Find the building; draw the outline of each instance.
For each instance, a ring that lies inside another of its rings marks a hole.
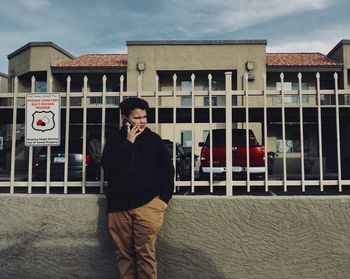
[[[76,57],[52,42],[30,42],[9,55],[8,91],[13,92],[14,77],[18,77],[18,92],[33,92],[31,78],[35,75],[34,92],[67,92],[67,77],[71,77],[70,92],[82,92],[86,90],[89,94],[96,95],[88,98],[88,138],[100,138],[101,93],[103,89],[103,76],[106,77],[106,92],[125,92],[125,96],[141,94],[154,107],[156,103],[156,97],[147,97],[149,92],[169,92],[169,97],[159,97],[158,126],[153,108],[150,115],[152,127],[158,129],[163,138],[173,138],[173,124],[176,122],[175,140],[188,148],[193,147],[197,156],[201,152],[198,143],[204,140],[208,132],[209,99],[208,92],[209,87],[219,93],[213,95],[212,102],[214,114],[213,127],[225,127],[225,110],[226,102],[225,91],[228,86],[225,73],[230,71],[232,75],[230,87],[238,94],[232,96],[233,116],[233,127],[243,127],[247,125],[245,115],[245,90],[249,91],[249,127],[253,129],[259,141],[270,151],[279,154],[274,167],[276,173],[283,173],[283,139],[286,143],[286,160],[288,173],[300,174],[300,112],[298,89],[305,91],[302,97],[305,157],[309,158],[310,166],[307,173],[319,173],[319,143],[321,138],[323,154],[323,168],[325,173],[336,173],[337,165],[337,133],[335,127],[336,105],[334,92],[335,86],[334,73],[338,76],[338,89],[344,91],[339,98],[340,112],[340,120],[342,163],[342,172],[346,173],[350,156],[350,149],[346,143],[350,136],[347,120],[349,115],[349,95],[344,93],[349,87],[350,40],[341,40],[327,55],[319,53],[266,53],[267,40],[217,40],[213,41],[127,41],[128,54],[88,54]],[[106,114],[106,135],[117,127],[118,113],[117,107],[120,100],[119,95],[106,97]],[[82,122],[81,111],[72,109],[71,124],[77,126],[72,130],[76,137],[82,135]],[[267,97],[267,138],[264,137],[264,91],[272,93]],[[320,104],[322,108],[322,124],[319,125],[317,93],[321,89]],[[72,98],[71,105],[76,108],[81,108],[82,97]],[[192,118],[192,108],[195,114],[195,128],[193,134],[191,128]],[[196,92],[193,107],[191,93],[192,89]],[[171,118],[176,106],[176,121]],[[209,73],[212,77],[210,85],[208,78]],[[317,73],[321,74],[319,80],[315,77]],[[177,92],[177,97],[173,99],[173,92]],[[285,114],[282,122],[282,107]],[[285,122],[285,133],[281,124]],[[302,75],[299,83],[298,73]],[[282,98],[281,89],[285,93]],[[317,136],[321,129],[322,135]]]
[[[8,92],[8,78],[7,74],[1,73],[0,71],[0,93],[3,92]]]

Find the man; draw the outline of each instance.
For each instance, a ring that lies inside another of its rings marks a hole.
[[[116,247],[117,264],[122,278],[129,279],[157,278],[157,264],[155,250],[156,238],[163,222],[164,212],[172,195],[174,184],[174,169],[166,147],[160,136],[150,130],[147,126],[147,112],[149,108],[148,104],[145,100],[137,98],[127,98],[120,105],[121,113],[125,123],[117,135],[108,140],[102,155],[101,164],[107,175],[108,181],[107,198],[108,220],[109,230]]]

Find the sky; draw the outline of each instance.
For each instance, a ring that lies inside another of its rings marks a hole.
[[[7,55],[29,42],[46,41],[51,41],[75,56],[94,53],[127,53],[126,40],[224,40],[267,39],[267,52],[320,52],[326,54],[342,39],[350,39],[350,19],[348,15],[350,8],[350,0],[162,0],[28,0],[0,0],[0,72],[7,73],[8,69],[8,62]]]

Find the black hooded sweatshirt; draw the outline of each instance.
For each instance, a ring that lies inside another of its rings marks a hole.
[[[168,203],[171,198],[174,187],[174,168],[166,147],[159,135],[146,128],[136,139],[133,144],[125,138],[127,134],[124,127],[115,135],[108,139],[104,149],[101,161],[101,165],[105,171],[108,182],[108,186],[106,195],[107,199],[107,212],[122,211],[135,208],[146,204],[156,196],[159,196],[164,202]]]

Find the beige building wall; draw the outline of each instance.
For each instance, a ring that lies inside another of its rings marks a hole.
[[[349,88],[348,71],[350,68],[350,41],[348,40],[342,40],[336,45],[334,49],[333,48],[328,56],[331,58],[343,63],[344,88],[347,89]]]
[[[7,76],[3,75],[0,72],[0,93],[7,93],[8,91],[8,80]]]
[[[142,90],[147,91],[153,91],[155,88],[155,76],[158,71],[181,71],[212,70],[237,71],[237,88],[242,90],[243,84],[243,75],[247,72],[246,67],[246,62],[250,61],[254,62],[254,75],[261,76],[266,70],[266,41],[256,41],[255,43],[232,41],[228,43],[218,41],[217,44],[211,43],[211,44],[204,42],[194,44],[190,43],[179,44],[181,43],[153,42],[149,43],[145,42],[127,42],[128,48],[128,64],[127,83],[130,91],[136,91],[138,83],[138,76],[142,75]],[[262,87],[262,80],[257,79],[249,84],[252,89],[257,89]],[[143,71],[138,70],[138,63],[144,63],[145,67]]]
[[[71,58],[69,58],[69,57],[56,49],[51,47],[39,47],[37,48],[32,48],[31,51],[31,71],[41,71],[41,69],[45,69],[47,72],[47,83],[49,84],[50,79],[52,76],[51,67],[52,65]],[[61,86],[57,80],[53,77],[52,91],[55,92],[60,91],[61,87]]]
[[[9,78],[19,77],[19,81],[18,92],[30,92],[31,87],[30,82],[32,74],[35,76],[35,72],[46,72],[46,79],[48,85],[52,74],[51,71],[51,65],[59,62],[64,60],[71,59],[68,55],[60,51],[54,47],[49,45],[49,44],[41,46],[35,46],[35,42],[33,45],[26,48],[13,56],[9,58]],[[54,79],[53,86],[53,91],[57,91],[58,85]],[[24,78],[21,78],[21,76],[26,74],[30,74]],[[10,89],[13,91],[13,88]]]
[[[127,77],[128,91],[138,91],[138,79],[141,75],[141,91],[154,91],[156,86],[155,75],[160,72],[171,72],[183,75],[185,70],[188,77],[186,80],[191,80],[191,73],[195,74],[194,88],[195,92],[195,108],[204,107],[204,96],[209,93],[203,91],[205,82],[207,82],[207,75],[202,71],[222,71],[222,78],[218,77],[219,90],[225,90],[225,72],[231,71],[233,75],[233,80],[238,82],[232,88],[236,87],[239,91],[243,89],[243,75],[247,73],[246,62],[254,62],[254,68],[253,72],[256,77],[262,77],[266,70],[266,41],[245,42],[233,41],[228,42],[220,41],[213,43],[213,41],[207,42],[183,43],[177,41],[173,42],[127,42],[128,48],[128,68]],[[174,107],[174,100],[171,93],[173,90],[173,82],[171,78],[166,81],[159,79],[159,91],[169,91],[169,97],[161,97],[159,102],[162,107]],[[194,134],[195,154],[199,155],[201,148],[197,146],[199,142],[203,141],[203,132],[209,129],[209,124],[195,123]],[[173,131],[172,124],[161,124],[159,131],[163,138],[173,139]],[[176,124],[176,141],[181,143],[181,130],[191,130],[191,123],[181,124]],[[249,89],[261,89],[263,85],[262,79],[257,78],[253,81],[249,82]],[[225,106],[225,96],[217,96],[217,106]],[[225,123],[214,124],[212,128],[225,128]],[[179,93],[181,90],[181,80],[178,78],[176,89]],[[181,107],[181,97],[176,97],[176,107]],[[141,72],[138,68],[139,63],[144,64],[144,68]],[[147,98],[152,106],[154,103],[154,98]],[[190,97],[190,91],[184,94]],[[261,131],[256,131],[257,135],[261,135]]]
[[[344,88],[348,89],[350,86],[349,82],[348,72],[350,68],[350,42],[343,46],[343,54],[344,72]]]
[[[9,58],[9,74],[11,78],[15,76],[19,76],[30,71],[30,49],[28,48],[24,50],[16,55],[16,56]]]

